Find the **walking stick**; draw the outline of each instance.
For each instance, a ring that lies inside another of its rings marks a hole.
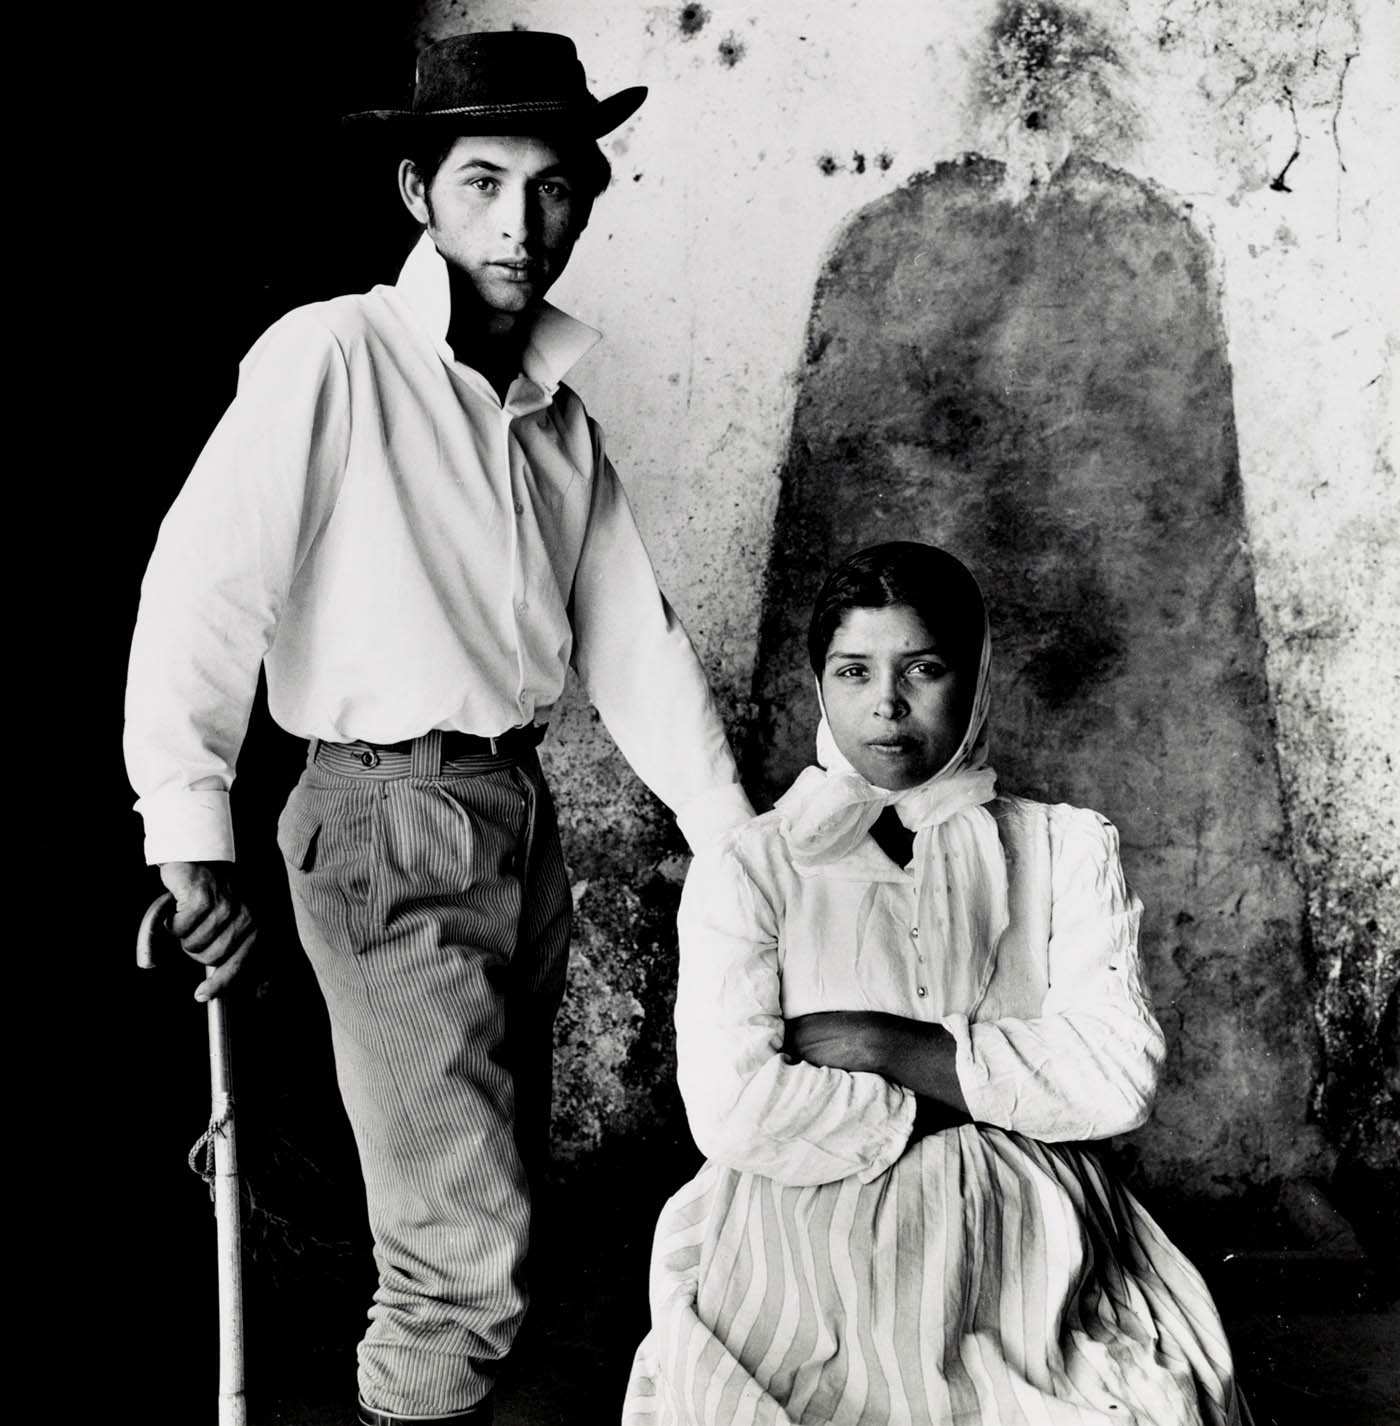
[[[230,1044],[224,999],[218,995],[207,1002],[211,1092],[211,1112],[209,1127],[190,1153],[191,1167],[210,1180],[215,1209],[218,1269],[219,1352],[218,1426],[246,1426],[243,1359],[243,1320],[240,1203],[231,1076]],[[153,902],[141,920],[137,941],[137,964],[145,970],[155,966],[157,939],[174,940],[169,923],[175,899],[166,892]],[[212,1174],[195,1166],[198,1153],[212,1143]],[[214,973],[212,967],[206,969],[206,977]]]

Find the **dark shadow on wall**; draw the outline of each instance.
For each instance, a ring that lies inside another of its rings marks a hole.
[[[1035,203],[1018,207],[1003,190],[1000,165],[976,160],[942,165],[861,211],[839,239],[819,279],[779,502],[756,678],[758,726],[747,768],[758,794],[773,798],[810,759],[816,708],[803,650],[807,612],[829,562],[872,541],[910,537],[949,546],[973,566],[989,596],[995,639],[993,755],[1003,789],[1097,808],[1119,826],[1129,878],[1146,904],[1145,949],[1151,986],[1172,1050],[1154,1121],[1130,1141],[1144,1177],[1167,1190],[1218,1195],[1308,1170],[1321,1152],[1307,1122],[1318,1057],[1306,1006],[1306,911],[1290,858],[1241,502],[1229,367],[1208,247],[1179,209],[1139,180],[1093,163],[1071,163]]]

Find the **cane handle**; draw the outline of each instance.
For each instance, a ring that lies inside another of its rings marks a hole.
[[[159,937],[172,938],[170,920],[175,904],[173,894],[164,892],[149,905],[143,916],[138,930],[136,952],[137,965],[143,969],[151,969],[157,964],[156,942]]]

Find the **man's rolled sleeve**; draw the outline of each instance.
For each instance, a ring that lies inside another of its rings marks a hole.
[[[142,817],[145,830],[144,853],[147,865],[159,865],[173,861],[235,861],[235,846],[228,793],[218,790],[168,788],[136,803],[136,810]]]

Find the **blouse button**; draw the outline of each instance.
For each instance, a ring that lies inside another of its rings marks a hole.
[[[523,514],[524,508],[523,502],[517,500],[514,503],[514,509],[516,514]]]
[[[916,988],[918,997],[922,998],[927,995],[926,987],[920,986]]]
[[[911,936],[913,939],[917,939],[919,934],[918,926],[914,926],[911,930]]]

